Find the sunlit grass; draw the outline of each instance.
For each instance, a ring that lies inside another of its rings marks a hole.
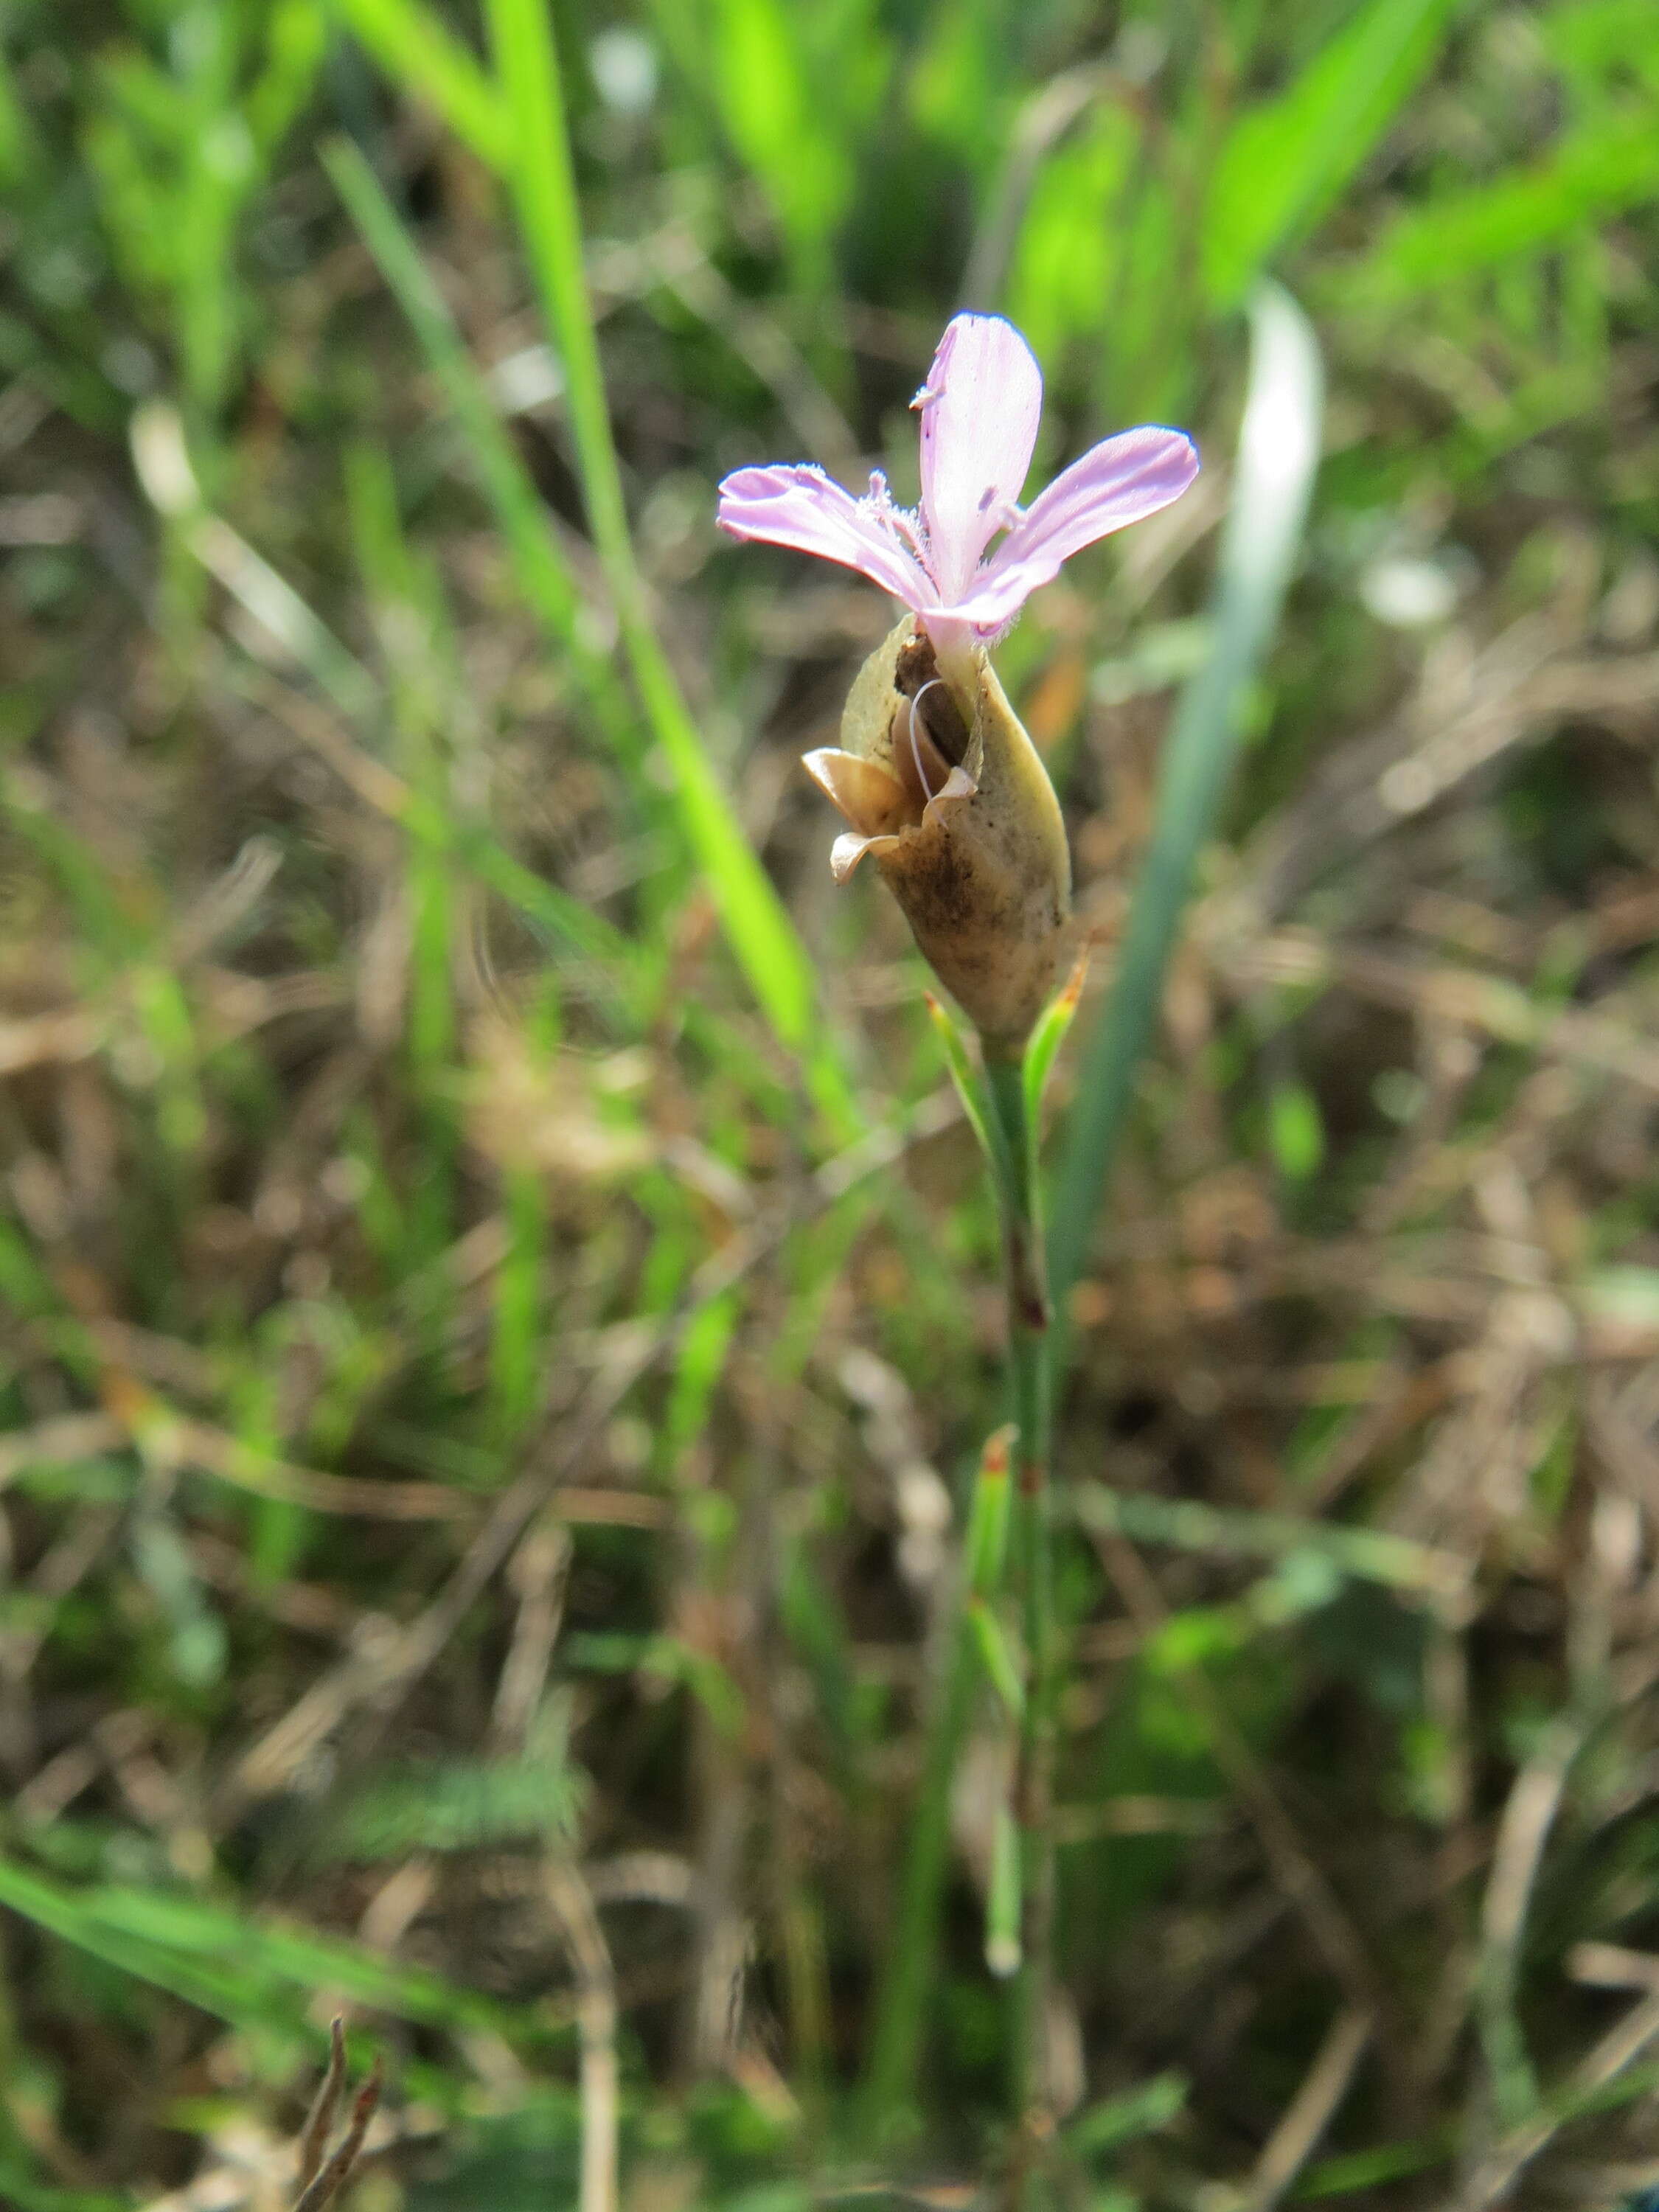
[[[1188,422],[1206,473],[1189,504],[1039,596],[1002,655],[1005,678],[1062,785],[1096,947],[1053,1115],[1054,1272],[1068,1294],[1059,1601],[1075,1655],[1061,1714],[1062,2203],[1609,2205],[1642,2185],[1651,1874],[1658,43],[1633,0],[1528,9],[1364,0],[1187,13],[668,0],[629,15],[499,0],[19,0],[0,20],[0,2199],[28,2211],[147,2205],[201,2172],[278,2196],[332,2009],[392,2061],[360,2202],[426,2211],[575,2202],[595,1982],[546,1861],[580,1868],[616,1971],[623,2203],[800,2205],[901,2182],[968,2192],[1000,2155],[1006,2028],[981,1962],[996,1919],[998,1725],[980,1678],[951,1671],[950,1564],[985,1439],[1002,1414],[994,1217],[890,913],[835,890],[790,762],[831,724],[884,617],[878,595],[749,555],[712,530],[727,468],[784,453],[891,469],[908,498],[906,407],[944,317],[963,301],[1014,315],[1048,378],[1056,449],[1146,417]],[[915,1808],[947,1878],[885,2100],[908,2112],[877,2159],[866,2081]],[[954,1798],[923,1784],[927,1723],[950,1700],[967,1741]]]

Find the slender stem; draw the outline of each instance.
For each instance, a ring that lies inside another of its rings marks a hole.
[[[949,1844],[951,1787],[970,1712],[979,1670],[969,1624],[969,1595],[964,1571],[949,1621],[946,1673],[928,1733],[923,1773],[909,1826],[896,1919],[887,1967],[878,1991],[865,2087],[865,2106],[877,2135],[890,2133],[915,2102],[916,2078],[935,1974],[935,1954]]]
[[[1013,1993],[1011,2097],[1014,2130],[1008,2185],[1008,2204],[1016,2209],[1028,2202],[1033,2165],[1053,2130],[1053,2112],[1046,2054],[1053,1948],[1055,1860],[1051,1808],[1058,1673],[1053,1577],[1049,1311],[1036,1176],[1036,1138],[1020,1064],[987,1056],[988,1086],[1013,1167],[1005,1199],[1005,1240],[1009,1303],[1009,1358],[1018,1440],[1014,1519],[1014,1565],[1021,1604],[1027,1668],[1015,1798],[1022,1884],[1021,1959]]]
[[[1017,1477],[1010,1468],[1007,1430],[990,1440],[981,1464],[945,1641],[945,1670],[928,1732],[924,1770],[912,1818],[893,1941],[877,1997],[864,2099],[874,2132],[886,2133],[912,2104],[934,1974],[939,1916],[948,1857],[950,1790],[984,1664],[975,1632],[974,1608],[994,1601],[1004,1582],[1006,1531],[1022,1606],[1027,1670],[1014,1806],[1020,1874],[1019,1958],[1013,2010],[1012,2204],[1026,2201],[1028,2177],[1051,2125],[1044,2054],[1052,1940],[1054,1854],[1049,1808],[1055,1675],[1050,1522],[1048,1300],[1036,1177],[1036,1146],[1021,1062],[987,1056],[983,1139],[1002,1216],[1009,1311],[1009,1370]],[[976,1092],[963,1055],[958,1079]]]
[[[1008,1517],[1010,1431],[1003,1430],[988,1440],[977,1473],[945,1636],[945,1670],[928,1732],[923,1775],[911,1820],[894,1937],[878,1997],[865,2089],[866,2111],[874,2132],[888,2133],[912,2104],[929,2002],[933,1988],[939,1914],[948,1856],[951,1788],[981,1667],[973,1632],[971,1607],[994,1597],[1002,1578]]]

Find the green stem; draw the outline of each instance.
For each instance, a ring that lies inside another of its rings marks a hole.
[[[1024,2177],[1048,2128],[1048,2096],[1042,2073],[1053,1912],[1054,1857],[1049,1808],[1055,1673],[1050,1522],[1048,1299],[1036,1185],[1034,1110],[1021,1062],[987,1057],[982,1089],[946,1016],[940,1031],[984,1152],[1002,1218],[1008,1300],[1012,1426],[988,1442],[979,1469],[945,1642],[945,1670],[927,1734],[924,1768],[911,1822],[892,1944],[877,1997],[863,2100],[871,2132],[884,2136],[912,2109],[936,1964],[941,1904],[948,1863],[950,1790],[983,1670],[983,1615],[1002,1589],[1009,1549],[1021,1597],[1027,1666],[1014,1810],[1020,1888],[1013,2027],[1014,2173]],[[1015,2179],[1010,2195],[1023,2202],[1025,2181]],[[1017,1435],[1014,1479],[1008,1444]]]
[[[866,2116],[875,2134],[887,2135],[911,2107],[934,1972],[939,1912],[948,1856],[951,1786],[982,1668],[974,1630],[973,1608],[993,1599],[1002,1581],[1008,1531],[1011,1431],[1005,1429],[988,1439],[977,1471],[947,1634],[946,1670],[929,1729],[923,1775],[910,1825],[894,1940],[877,2002],[864,2096]]]
[[[1013,1993],[1011,2083],[1013,2132],[1007,2201],[1014,2208],[1027,2202],[1034,2160],[1052,2131],[1053,2118],[1045,2054],[1053,1949],[1055,1857],[1051,1813],[1058,1673],[1053,1571],[1049,1306],[1036,1173],[1036,1138],[1023,1068],[1018,1061],[987,1057],[987,1086],[1012,1165],[1003,1203],[1009,1307],[1009,1357],[1015,1419],[1019,1432],[1014,1495],[1014,1564],[1026,1650],[1027,1689],[1022,1717],[1015,1803],[1022,1889],[1020,1960]]]
[[[916,2078],[934,1977],[939,1922],[948,1856],[951,1787],[980,1674],[970,1626],[965,1566],[949,1627],[947,1670],[929,1730],[922,1778],[910,1821],[894,1937],[878,1997],[863,2099],[872,2130],[878,2139],[893,2132],[915,2103]]]

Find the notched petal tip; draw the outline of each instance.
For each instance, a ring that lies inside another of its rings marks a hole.
[[[954,317],[943,336],[921,394],[921,455],[924,514],[941,603],[948,610],[967,592],[986,544],[1001,525],[997,518],[1018,500],[1030,464],[1041,410],[1043,382],[1036,360],[1018,330],[1001,318],[969,313]]]

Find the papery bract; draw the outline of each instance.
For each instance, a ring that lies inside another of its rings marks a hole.
[[[851,826],[835,841],[831,866],[843,882],[867,855],[898,900],[922,952],[994,1054],[1018,1054],[1054,988],[1068,944],[1071,865],[1062,817],[1045,769],[982,650],[971,651],[965,683],[942,678],[931,636],[908,614],[863,665],[846,703],[838,746],[809,752],[804,764]]]

